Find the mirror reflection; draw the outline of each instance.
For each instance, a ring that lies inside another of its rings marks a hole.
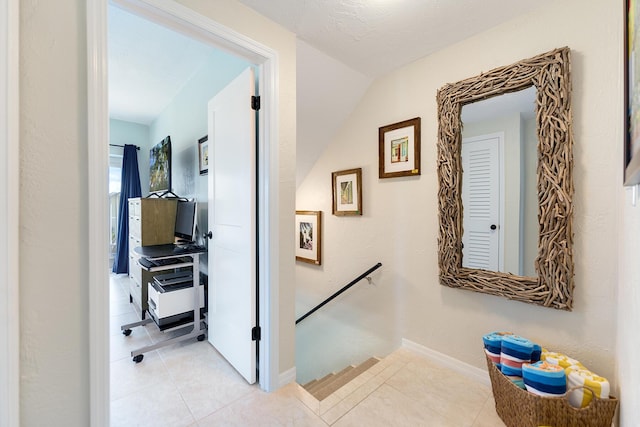
[[[463,206],[462,267],[509,273],[521,276],[536,276],[534,264],[538,249],[537,152],[537,135],[535,111],[536,88],[532,86],[524,90],[505,94],[463,106],[461,113],[462,129],[462,200]]]

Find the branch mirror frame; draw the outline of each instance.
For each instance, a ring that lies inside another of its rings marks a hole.
[[[438,115],[438,178],[439,236],[438,240],[439,276],[441,285],[505,297],[514,300],[568,311],[572,310],[574,283],[573,243],[573,144],[570,65],[570,48],[563,47],[513,64],[495,69],[471,78],[443,86],[437,93]],[[528,277],[492,271],[462,267],[463,205],[461,195],[462,181],[461,148],[462,131],[461,110],[464,105],[507,93],[523,90],[531,86],[536,86],[536,119],[538,143],[537,183],[538,211],[538,248],[534,266],[538,277]]]

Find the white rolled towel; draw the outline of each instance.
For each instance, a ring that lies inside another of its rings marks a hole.
[[[567,380],[567,389],[574,387],[585,386],[591,389],[597,398],[605,399],[609,398],[610,387],[609,383],[605,378],[595,374],[582,366],[573,365],[565,369]],[[582,388],[577,388],[568,394],[569,403],[576,408],[582,408],[588,406],[592,399],[592,393]]]

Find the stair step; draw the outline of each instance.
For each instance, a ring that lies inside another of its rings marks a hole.
[[[314,384],[311,384],[309,388],[305,387],[305,388],[309,393],[313,394],[313,391],[318,389],[322,387],[325,382],[328,381],[334,377],[335,375],[334,373],[330,373],[320,379],[316,380]]]
[[[307,390],[313,386],[314,384],[318,383],[318,379],[315,379],[301,386]]]
[[[350,372],[356,368],[353,366],[349,366],[336,373],[331,377],[314,387],[312,393],[315,397],[321,391],[331,387],[334,382],[339,381],[346,376]]]
[[[342,387],[374,365],[380,360],[374,357],[373,357],[368,359],[356,367],[350,366],[329,378],[325,377],[313,386],[311,391],[307,389],[318,401],[323,400]]]

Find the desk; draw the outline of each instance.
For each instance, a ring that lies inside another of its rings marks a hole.
[[[139,246],[134,249],[141,257],[139,263],[142,268],[148,271],[162,271],[191,266],[192,270],[193,292],[193,319],[191,330],[179,336],[131,351],[132,360],[137,363],[142,362],[144,353],[169,345],[189,339],[196,338],[199,342],[206,338],[206,326],[200,318],[199,275],[199,255],[206,252],[205,246],[164,244],[151,246]],[[126,336],[130,336],[132,328],[154,322],[150,316],[140,321],[123,325],[121,327],[122,333]],[[153,265],[154,260],[179,260],[177,264]],[[191,324],[187,323],[178,327],[180,329],[187,328]]]

